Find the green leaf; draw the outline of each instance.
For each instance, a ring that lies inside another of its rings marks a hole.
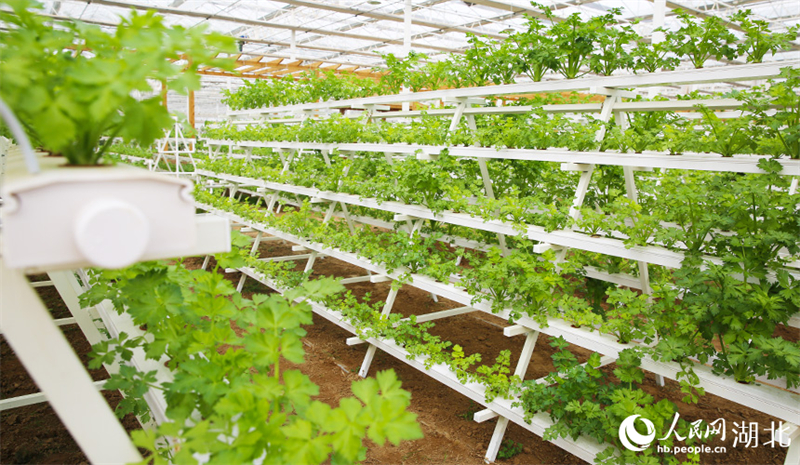
[[[285,397],[294,407],[299,412],[304,412],[310,402],[310,398],[319,394],[319,388],[305,375],[299,371],[295,370],[288,370],[283,373],[283,378],[285,389]]]

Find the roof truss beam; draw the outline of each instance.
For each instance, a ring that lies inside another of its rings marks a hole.
[[[402,15],[372,12],[359,9],[303,0],[272,0],[280,3],[284,3],[301,7],[331,11],[359,16],[363,16],[375,19],[403,23],[405,18]],[[500,39],[505,37],[501,35],[487,32],[476,31],[469,27],[433,22],[412,18],[412,24],[425,27],[436,29],[441,32],[448,31],[454,31],[466,33],[474,33]]]
[[[312,28],[279,24],[269,22],[208,13],[181,10],[173,8],[160,7],[156,7],[132,3],[128,3],[114,0],[75,0],[82,2],[91,3],[127,9],[133,8],[139,10],[154,10],[160,13],[165,14],[200,18],[206,20],[212,19],[247,25],[309,33],[360,40],[371,42],[376,41],[374,37]],[[412,43],[412,47],[430,49],[447,52],[454,52],[454,49],[419,43]],[[403,44],[402,39],[383,39],[377,41],[382,43]]]

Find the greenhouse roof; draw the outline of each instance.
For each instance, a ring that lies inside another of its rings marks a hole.
[[[132,9],[154,8],[164,15],[167,23],[191,27],[206,23],[210,29],[241,39],[242,52],[248,55],[287,59],[274,62],[285,67],[288,59],[298,70],[310,64],[352,65],[356,70],[381,65],[380,54],[404,55],[409,49],[424,53],[432,59],[464,51],[468,46],[468,32],[500,39],[509,32],[523,29],[528,15],[543,18],[542,10],[523,0],[202,0],[140,0],[136,2],[116,0],[48,0],[43,2],[47,13],[57,18],[76,18],[110,27]],[[661,18],[657,10],[664,11],[663,26],[673,30],[679,26],[674,10],[681,9],[700,17],[714,15],[726,19],[739,10],[750,9],[755,18],[768,21],[773,31],[780,32],[800,22],[800,0],[682,0],[678,2],[661,0],[539,0],[541,4],[552,8],[557,20],[575,13],[587,16],[606,14],[610,9],[618,8],[622,11],[621,20],[630,23],[639,34],[648,37]],[[774,55],[773,60],[797,59],[800,55],[800,45],[795,45],[792,50]]]

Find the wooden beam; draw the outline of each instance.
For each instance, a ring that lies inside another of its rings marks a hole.
[[[248,74],[259,76],[257,75],[261,75],[269,73],[274,71],[277,69],[274,67],[266,67],[264,68],[250,73]]]
[[[245,74],[243,73],[251,72],[251,71],[263,69],[266,64],[264,63],[260,63],[258,64],[250,65],[246,65],[242,67],[239,67],[235,68],[235,72]]]
[[[288,58],[282,57],[268,60],[266,56],[244,54],[240,53],[229,57],[219,56],[221,58],[237,59],[234,63],[234,71],[229,71],[217,67],[203,66],[198,69],[199,74],[219,76],[226,76],[244,78],[254,78],[277,77],[290,73],[301,71],[332,71],[337,74],[346,73],[356,74],[363,77],[377,79],[387,72],[383,71],[375,71],[372,66],[359,64],[330,63],[323,60],[309,62],[303,59],[287,62]]]

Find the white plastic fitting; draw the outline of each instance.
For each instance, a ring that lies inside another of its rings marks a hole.
[[[74,235],[78,249],[89,262],[96,266],[111,269],[121,268],[139,261],[146,250],[150,237],[150,226],[146,216],[137,208],[129,203],[114,198],[96,199],[81,209],[74,223]]]

